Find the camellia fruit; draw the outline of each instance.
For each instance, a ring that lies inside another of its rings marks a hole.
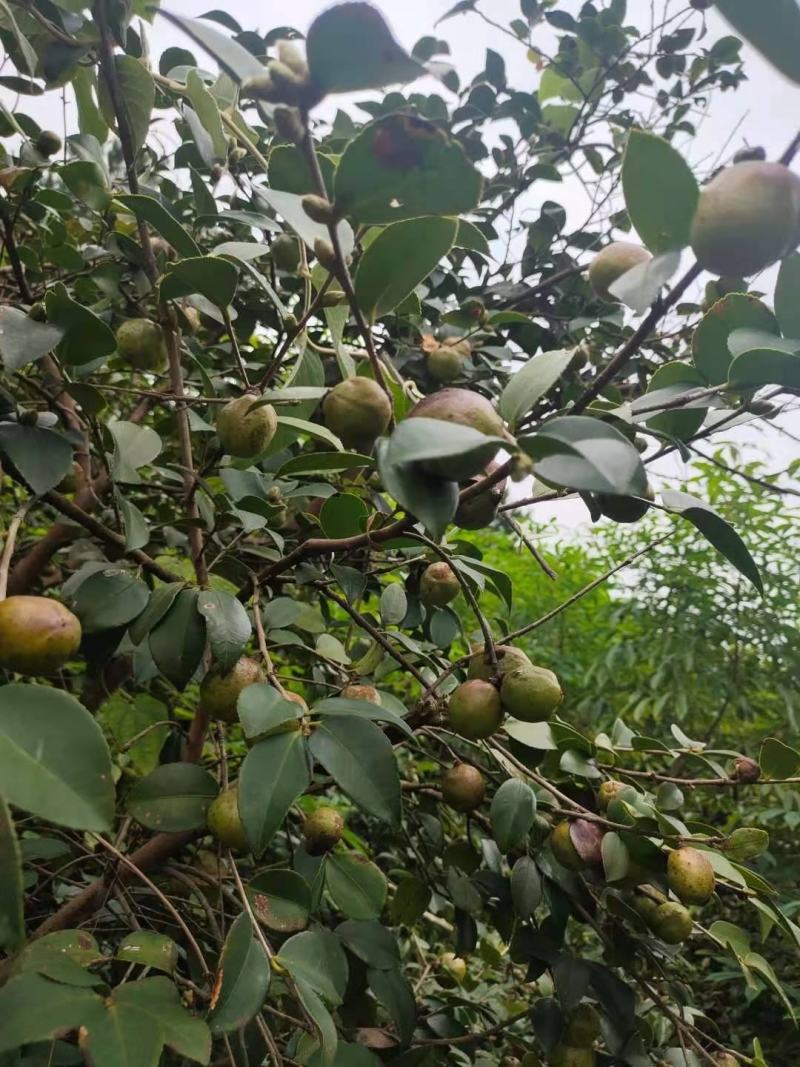
[[[135,318],[127,320],[121,324],[116,333],[117,352],[122,359],[136,369],[147,371],[160,371],[167,365],[168,357],[162,329],[159,325],[145,318]]]
[[[579,871],[584,869],[587,865],[580,855],[573,842],[569,820],[564,820],[556,825],[553,829],[550,836],[550,847],[553,854],[560,865],[571,871]]]
[[[712,1057],[715,1067],[740,1067],[739,1061],[734,1056],[727,1052],[718,1052]]]
[[[62,667],[78,650],[81,639],[81,625],[78,618],[60,602],[46,597],[20,595],[8,597],[0,603],[0,667],[26,675],[49,675]]]
[[[301,258],[300,241],[288,234],[281,234],[274,239],[270,246],[270,253],[274,264],[277,269],[290,273],[296,272],[300,266]]]
[[[615,780],[607,780],[600,784],[598,791],[598,805],[602,811],[607,810],[610,803],[624,790],[629,787],[625,783]]]
[[[500,694],[491,683],[477,679],[465,682],[458,686],[451,695],[448,704],[448,717],[451,728],[466,739],[477,740],[489,737],[499,728],[503,715]]]
[[[48,158],[60,151],[62,147],[62,139],[56,132],[49,130],[41,130],[35,141],[36,150],[43,156]]]
[[[483,776],[478,769],[468,763],[458,763],[447,771],[443,777],[441,785],[442,795],[445,803],[459,812],[468,813],[474,811],[483,802],[486,787]]]
[[[596,1060],[594,1050],[590,1047],[576,1047],[563,1044],[559,1044],[553,1050],[548,1061],[550,1067],[594,1067]]]
[[[597,296],[610,301],[619,300],[610,291],[610,287],[621,277],[635,267],[652,259],[651,253],[642,246],[626,242],[613,242],[600,251],[591,262],[588,273],[589,282]]]
[[[239,814],[238,799],[238,785],[234,783],[216,797],[209,807],[207,813],[207,826],[214,838],[227,848],[242,852],[250,852],[250,846]]]
[[[527,665],[513,669],[504,675],[501,685],[500,695],[505,711],[516,719],[527,722],[540,722],[548,720],[563,699],[563,692],[556,675],[549,669],[533,665]]]
[[[647,892],[637,892],[633,899],[632,905],[637,914],[643,919],[646,924],[652,928],[653,921],[657,910],[663,904],[667,903],[667,899],[665,895],[658,890],[651,886],[646,886]]]
[[[376,688],[368,684],[350,684],[343,689],[339,695],[342,699],[360,700],[369,702],[375,705],[381,705],[380,694]]]
[[[322,412],[325,424],[343,443],[346,447],[364,451],[370,451],[376,439],[386,431],[392,417],[392,405],[385,391],[372,379],[364,377],[352,377],[344,380],[330,390],[323,401]]]
[[[439,958],[439,962],[442,968],[449,973],[450,976],[460,983],[466,975],[467,971],[467,966],[465,960],[452,952],[445,952]]]
[[[682,847],[670,852],[667,863],[667,876],[670,889],[684,904],[705,904],[711,897],[715,888],[715,877],[713,867],[706,854],[694,848]]]
[[[277,429],[277,415],[274,408],[268,404],[257,407],[253,406],[258,398],[252,394],[246,394],[225,404],[217,415],[216,422],[216,430],[223,450],[229,455],[239,458],[249,458],[256,457],[268,447]]]
[[[471,355],[472,347],[469,341],[465,339],[450,339],[440,343],[427,354],[427,366],[429,374],[434,381],[441,383],[453,381],[462,373],[464,361]]]
[[[496,665],[487,657],[482,645],[479,650],[472,653],[468,666],[468,679],[479,679],[487,681],[496,676],[502,678],[511,671],[518,668],[523,668],[531,666],[531,662],[527,655],[521,650],[512,646],[504,645],[496,645],[494,649],[496,661]]]
[[[453,520],[454,524],[463,529],[476,530],[485,528],[495,519],[499,505],[502,501],[507,482],[505,478],[480,492],[459,503]],[[469,480],[464,488],[474,485],[493,473],[498,467],[497,462],[491,461],[479,475]]]
[[[603,515],[619,523],[633,523],[639,521],[650,509],[651,504],[644,500],[630,496],[610,494],[597,494],[596,499],[599,509]],[[652,490],[649,490],[648,497],[653,498]]]
[[[243,655],[229,672],[224,674],[214,667],[206,676],[200,686],[200,705],[211,719],[228,723],[237,722],[237,703],[240,693],[249,685],[266,682],[265,676],[261,666],[257,661]]]
[[[750,276],[780,259],[796,246],[800,237],[800,178],[782,163],[749,161],[737,164],[722,171],[701,191],[691,230],[691,245],[700,266],[715,274]]]
[[[420,599],[425,606],[441,608],[448,604],[457,597],[461,587],[457,577],[448,563],[441,561],[430,564],[423,573],[420,580],[419,591]]]
[[[485,435],[507,437],[502,418],[488,399],[471,390],[449,387],[423,398],[409,411],[408,418],[420,417],[453,423],[471,428]],[[427,460],[420,465],[433,476],[455,481],[465,481],[480,474],[487,461],[486,454],[477,458],[473,455],[456,455]]]
[[[591,1047],[600,1035],[601,1029],[600,1018],[595,1008],[590,1003],[581,1003],[571,1010],[568,1016],[564,1038],[566,1045],[574,1047]]]
[[[328,852],[336,845],[343,835],[345,823],[341,814],[331,807],[321,806],[306,818],[303,827],[303,834],[306,850],[310,856],[320,856]]]
[[[692,931],[693,923],[691,915],[683,905],[676,902],[668,901],[656,907],[649,922],[650,927],[657,936],[666,943],[672,945],[681,943],[689,937]]]
[[[734,771],[732,777],[738,781],[745,784],[751,784],[759,780],[761,776],[761,769],[758,763],[750,757],[740,756],[734,760]]]

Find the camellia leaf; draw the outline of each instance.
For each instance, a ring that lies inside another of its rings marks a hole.
[[[233,923],[228,933],[220,960],[215,992],[208,1021],[213,1034],[226,1033],[240,1029],[261,1010],[270,985],[271,971],[269,961],[262,946],[255,936],[252,920],[246,912],[242,912]]]
[[[111,196],[106,175],[103,170],[98,164],[88,160],[78,160],[61,167],[59,171],[59,177],[76,197],[83,201],[94,210],[103,211],[107,209]]]
[[[189,233],[173,215],[155,198],[140,194],[119,194],[114,198],[135,215],[148,223],[183,257],[197,257],[201,255],[201,250]]]
[[[365,127],[346,147],[336,172],[335,199],[338,209],[362,224],[382,224],[430,215],[454,216],[469,212],[478,204],[483,181],[465,155],[461,146],[435,125],[421,118],[404,114],[392,114],[379,119]]]
[[[430,476],[418,466],[394,462],[390,457],[389,442],[385,439],[378,441],[377,450],[379,472],[385,489],[402,507],[421,521],[433,538],[438,540],[454,517],[458,504],[459,488],[457,483],[444,481]]]
[[[297,146],[280,144],[271,148],[268,161],[268,175],[270,189],[285,191],[300,196],[317,192],[317,187],[306,158]],[[327,189],[332,189],[335,170],[335,165],[331,157],[322,153],[317,153],[320,169]]]
[[[282,824],[290,807],[309,785],[311,773],[305,740],[298,730],[270,736],[259,742],[248,752],[240,770],[238,799],[240,816],[254,855],[260,857]]]
[[[633,130],[630,134],[623,159],[622,180],[626,208],[631,221],[645,245],[655,254],[682,249],[689,244],[690,231],[699,195],[699,188],[692,172],[680,154],[665,140],[648,132]]]
[[[205,827],[207,809],[220,791],[216,781],[205,769],[194,764],[182,762],[161,765],[134,785],[127,797],[127,810],[139,823],[149,829],[167,832],[179,832]]]
[[[182,689],[188,684],[201,662],[206,642],[206,628],[204,619],[197,610],[198,591],[194,589],[182,589],[177,595],[166,613],[149,634],[149,648],[155,662],[159,669],[177,688]]]
[[[384,229],[365,251],[358,268],[355,279],[356,299],[368,318],[377,319],[391,311],[428,276],[452,247],[458,226],[457,220],[443,218],[421,218],[397,223]]]
[[[329,232],[327,226],[313,221],[305,211],[300,195],[276,189],[259,187],[256,195],[281,216],[292,230],[312,249],[317,238],[329,241]],[[352,255],[355,245],[353,230],[347,221],[343,220],[337,224],[337,233],[343,254],[347,256]]]
[[[705,381],[712,386],[727,382],[732,356],[727,343],[731,333],[740,329],[757,330],[777,335],[778,327],[774,314],[757,298],[749,294],[734,293],[726,296],[714,304],[704,316],[694,333],[692,341],[692,353],[695,366]]]
[[[673,490],[662,490],[661,495],[662,502],[670,510],[689,520],[720,553],[763,594],[763,585],[758,568],[746,546],[734,528],[707,504],[687,494]]]
[[[16,952],[25,941],[25,930],[23,910],[23,901],[24,897],[21,855],[13,820],[7,804],[0,796],[0,946],[9,954]]]
[[[177,596],[185,586],[181,581],[157,586],[150,596],[147,606],[129,628],[129,637],[134,644],[140,643],[167,613]]]
[[[673,361],[658,368],[651,377],[647,391],[639,401],[634,401],[631,407],[632,415],[637,416],[637,406],[647,407],[659,402],[668,402],[683,394],[702,388],[705,384],[702,377],[695,367],[690,364],[677,361]],[[682,440],[690,439],[701,428],[708,408],[698,401],[696,406],[690,403],[677,410],[670,410],[652,415],[648,414],[645,420],[651,428]]]
[[[206,621],[206,628],[212,653],[221,671],[225,673],[231,670],[241,655],[252,631],[250,618],[241,602],[233,595],[224,591],[214,590],[201,590],[198,595],[197,608]]]
[[[578,490],[642,497],[647,491],[646,473],[639,454],[634,446],[613,426],[588,416],[563,416],[546,423],[535,436],[520,439],[519,443],[523,450],[535,460],[537,477],[546,483]]]
[[[178,15],[161,8],[159,13],[180,28],[194,41],[206,50],[233,81],[240,84],[250,78],[263,76],[265,69],[255,56],[235,40],[222,34],[207,23],[199,19],[193,19]]]
[[[501,395],[499,403],[500,414],[512,427],[525,415],[532,410],[535,405],[562,376],[575,354],[575,349],[543,352],[531,357],[523,367],[511,375]]]
[[[7,371],[14,372],[39,359],[54,349],[64,337],[65,329],[56,325],[37,322],[29,317],[25,312],[8,305],[0,308],[0,353]]]
[[[159,291],[162,300],[178,299],[192,294],[199,293],[216,306],[224,310],[231,302],[236,291],[238,276],[237,268],[230,260],[216,256],[202,256],[185,259],[170,267],[160,282]]]
[[[155,83],[152,75],[141,61],[132,56],[124,54],[115,54],[114,61],[120,98],[125,110],[134,153],[138,153],[144,144],[149,130],[151,113],[155,102]],[[101,112],[109,127],[117,128],[116,112],[103,77],[98,84],[98,100]]]
[[[80,584],[72,601],[72,609],[80,620],[83,632],[89,634],[124,626],[138,616],[147,605],[150,594],[147,585],[126,568],[109,566],[90,575]]]
[[[775,312],[782,334],[787,337],[800,337],[800,253],[794,252],[782,261],[777,280],[774,299]]]
[[[187,75],[186,84],[186,91],[194,111],[211,140],[213,152],[218,159],[223,161],[227,158],[228,146],[217,102],[205,84],[196,70],[190,70]]]
[[[759,764],[766,777],[779,779],[795,776],[800,768],[800,752],[788,746],[778,738],[768,737],[763,742],[759,758]]]
[[[353,920],[366,920],[379,918],[385,901],[387,890],[386,880],[380,869],[365,856],[355,852],[334,852],[327,858],[325,875],[327,891],[338,909]]]
[[[276,869],[263,871],[255,876],[250,882],[247,889],[255,915],[262,924],[270,929],[283,934],[295,933],[304,930],[307,925],[312,907],[312,893],[308,883],[297,871]]]
[[[285,699],[272,685],[256,683],[248,686],[240,693],[237,704],[238,715],[246,738],[252,740],[275,730],[286,723],[296,721],[300,713],[300,708],[296,702]]]
[[[109,751],[101,730],[94,718],[77,700],[60,690],[35,684],[12,683],[0,688],[0,779],[4,798],[16,807],[59,825],[81,830],[106,831],[110,829],[114,813],[114,789]]]
[[[654,301],[662,288],[678,269],[681,258],[680,251],[668,251],[655,256],[631,268],[609,286],[609,292],[638,314],[643,313]]]
[[[56,487],[70,470],[73,460],[72,446],[67,438],[56,432],[42,427],[10,423],[0,423],[0,452],[17,470],[35,495],[40,495]]]
[[[345,716],[340,718],[325,718],[311,736],[309,742],[312,754],[325,768],[341,788],[367,813],[396,826],[400,823],[401,812],[400,781],[393,748],[383,731],[372,722],[356,717]]]
[[[116,959],[137,964],[172,974],[177,966],[179,956],[178,947],[172,939],[163,934],[147,930],[138,930],[129,934],[120,942],[115,955]]]
[[[764,331],[740,328],[731,332],[728,338],[728,347],[733,357],[728,373],[730,385],[735,388],[752,388],[770,384],[778,384],[793,388],[800,388],[800,339],[781,338]]]
[[[59,282],[48,289],[45,300],[48,322],[64,331],[64,335],[58,347],[58,355],[65,363],[79,365],[94,361],[115,351],[116,339],[110,327],[89,309],[72,299],[63,283]]]
[[[511,893],[516,913],[524,920],[530,919],[541,902],[543,894],[541,875],[534,860],[528,856],[521,856],[514,865],[511,874]]]
[[[348,962],[338,938],[325,928],[294,935],[284,943],[277,958],[296,980],[305,982],[328,1004],[334,1007],[343,1002],[348,976]]]
[[[519,779],[512,778],[505,781],[496,792],[491,804],[490,813],[493,836],[500,850],[505,853],[509,851],[521,842],[531,829],[536,812],[536,798],[530,787]]]
[[[336,716],[361,717],[378,722],[384,722],[390,724],[408,736],[412,736],[411,728],[397,713],[390,708],[374,704],[370,701],[362,699],[333,697],[323,699],[315,704],[313,708],[314,715],[324,716]]]
[[[746,0],[717,0],[716,8],[746,40],[791,81],[800,84],[800,12],[796,0],[762,0],[757,6]]]
[[[320,95],[378,88],[386,85],[409,82],[426,73],[424,68],[397,43],[380,11],[370,4],[356,0],[337,5],[323,12],[312,22],[307,35],[306,54],[313,82]]]
[[[89,989],[60,984],[34,973],[24,973],[14,978],[0,990],[0,1052],[10,1051],[28,1043],[52,1039],[62,1032],[68,1032],[99,1018],[102,1010],[102,999]]]

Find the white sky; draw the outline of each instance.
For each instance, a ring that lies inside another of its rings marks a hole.
[[[763,145],[769,158],[777,158],[800,127],[800,88],[788,82],[749,47],[744,48],[748,80],[737,92],[715,93],[712,112],[701,119],[699,138],[682,146],[699,176],[744,144]],[[456,16],[435,27],[435,22],[453,5],[453,0],[373,0],[390,22],[400,42],[410,49],[420,37],[429,33],[449,41],[452,61],[466,84],[483,66],[487,46],[503,54],[510,83],[518,88],[535,89],[539,75],[527,57],[525,49],[471,14]],[[221,6],[245,28],[264,32],[280,25],[291,25],[305,33],[313,17],[330,5],[326,0],[292,0],[292,4],[254,3],[250,0],[226,0]],[[727,432],[723,437],[767,457],[772,470],[783,470],[792,459],[800,458],[800,445],[767,425],[763,430],[743,428]],[[545,182],[535,185],[524,204],[532,217],[536,217],[542,199],[557,198],[568,210],[568,225],[579,226],[586,216],[587,201],[578,182],[556,186]],[[159,54],[170,45],[189,47],[211,70],[214,63],[164,19],[158,19],[148,31],[155,66]],[[62,124],[60,93],[50,93],[40,100],[25,98],[19,104],[43,124],[59,130]],[[659,15],[686,8],[683,0],[628,0],[628,19],[649,24],[651,8]],[[581,503],[563,502],[546,511],[538,506],[535,517],[570,526],[586,521],[586,510]],[[519,0],[483,0],[480,5],[494,21],[504,24],[519,16]],[[218,5],[216,0],[164,0],[164,5],[179,14],[196,17]],[[709,44],[731,30],[713,9],[707,13]],[[533,44],[552,54],[556,34],[546,25],[537,29]],[[674,480],[686,473],[680,461],[673,459],[664,463],[659,471]],[[447,93],[438,81],[427,78],[416,84],[420,91]],[[771,294],[774,270],[759,280],[759,287]],[[512,486],[515,497],[529,494],[529,485]],[[561,6],[576,13],[582,0],[569,0]],[[67,123],[73,127],[74,103],[67,101]],[[347,106],[348,97],[337,97],[331,106]],[[787,414],[781,420],[788,430],[793,418]]]

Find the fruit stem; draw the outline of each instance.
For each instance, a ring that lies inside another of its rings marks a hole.
[[[32,505],[32,501],[27,501],[14,515],[9,523],[0,561],[0,601],[6,600],[10,565],[18,533],[28,511]]]

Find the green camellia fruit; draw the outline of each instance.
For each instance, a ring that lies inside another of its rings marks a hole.
[[[216,840],[225,847],[243,853],[249,852],[250,848],[239,813],[238,802],[238,785],[234,783],[216,797],[209,807],[207,813],[207,827]]]
[[[481,645],[479,650],[474,651],[470,658],[468,666],[468,678],[487,681],[496,676],[502,678],[507,674],[517,668],[523,668],[531,666],[530,659],[523,651],[512,646],[504,645],[495,645],[496,666],[487,656]]]
[[[60,151],[62,147],[62,139],[56,132],[49,130],[41,130],[35,141],[35,149],[43,156],[48,158]]]
[[[458,579],[449,564],[443,561],[431,563],[423,573],[420,580],[419,593],[422,603],[428,607],[444,607],[457,597],[461,587]]]
[[[734,1056],[727,1052],[718,1052],[712,1057],[715,1067],[740,1067],[739,1061]]]
[[[451,339],[443,342],[427,354],[427,366],[429,374],[434,381],[442,383],[453,381],[462,373],[464,361],[471,355],[472,347],[468,339]]]
[[[376,705],[381,705],[380,695],[377,689],[371,685],[365,684],[350,684],[343,689],[340,694],[340,698],[366,701]]]
[[[128,319],[121,324],[116,333],[116,344],[119,357],[136,369],[146,371],[160,371],[167,365],[168,357],[162,329],[158,324],[143,318]]]
[[[298,239],[288,234],[281,234],[274,239],[270,246],[270,251],[275,268],[292,274],[297,271],[301,262],[301,251]]]
[[[8,597],[0,603],[0,667],[26,675],[50,675],[64,665],[78,650],[81,639],[81,625],[79,619],[60,602],[46,597],[20,595]]]
[[[501,698],[505,712],[524,722],[540,722],[548,720],[563,699],[563,692],[556,675],[548,669],[533,665],[527,665],[513,669],[504,675],[501,685]]]
[[[582,1048],[591,1047],[600,1035],[601,1029],[600,1018],[595,1008],[590,1003],[580,1003],[568,1015],[564,1038],[565,1043],[569,1046]]]
[[[610,287],[621,277],[633,268],[652,259],[651,253],[644,247],[627,242],[613,242],[600,251],[593,259],[588,272],[589,281],[596,295],[606,300],[614,301],[618,299],[610,293]]]
[[[408,418],[420,417],[449,422],[468,427],[488,436],[507,436],[501,416],[496,412],[490,401],[478,393],[465,389],[449,387],[425,397],[414,406],[408,414]],[[465,481],[480,474],[487,461],[485,454],[477,460],[474,455],[448,457],[428,460],[420,465],[433,476],[455,481]]]
[[[594,1067],[596,1060],[595,1051],[590,1047],[575,1047],[564,1044],[559,1044],[553,1050],[548,1061],[550,1067]]]
[[[443,798],[446,804],[458,811],[466,813],[474,811],[483,801],[485,794],[485,782],[482,774],[474,766],[464,763],[458,763],[447,771],[443,777],[441,786]]]
[[[470,740],[478,740],[491,736],[499,727],[503,717],[500,695],[495,687],[491,683],[476,679],[465,682],[456,688],[450,697],[448,705],[448,715],[451,728],[457,733]]]
[[[495,519],[499,505],[502,501],[507,482],[505,478],[488,488],[465,500],[460,500],[453,520],[454,524],[463,529],[476,530],[485,528]],[[491,461],[479,475],[469,480],[464,488],[470,487],[493,473],[498,467],[497,462]]]
[[[568,870],[577,871],[583,870],[587,865],[578,852],[572,839],[570,824],[570,820],[564,820],[556,825],[553,829],[550,836],[550,848],[557,861]]]
[[[690,847],[682,847],[670,852],[667,863],[667,876],[670,889],[684,904],[705,904],[711,897],[715,888],[715,874],[711,863],[705,853]]]
[[[702,190],[692,225],[691,244],[700,266],[712,273],[747,277],[765,268],[791,251],[800,240],[800,178],[781,163],[748,161],[723,170]]]
[[[598,790],[598,805],[601,811],[606,811],[612,800],[616,798],[618,794],[628,787],[625,783],[615,780],[605,780],[600,786]]]
[[[320,856],[328,852],[336,845],[343,835],[345,823],[341,814],[331,807],[321,806],[306,818],[303,827],[303,834],[306,850],[310,856]]]
[[[274,408],[268,404],[257,407],[252,407],[258,398],[252,394],[246,394],[225,404],[218,413],[216,420],[216,429],[222,448],[226,454],[239,458],[250,458],[260,455],[269,445],[277,429],[277,415]]]
[[[651,886],[646,886],[647,892],[637,892],[632,901],[632,905],[637,914],[643,919],[646,924],[652,928],[655,915],[658,909],[662,904],[667,903],[667,899],[665,895],[658,890]]]
[[[386,431],[392,417],[392,405],[385,391],[372,379],[364,377],[353,377],[340,382],[326,396],[321,407],[325,424],[347,447],[362,451],[370,451],[376,439]]]
[[[672,901],[668,901],[656,907],[649,924],[654,933],[667,944],[673,945],[681,943],[689,937],[692,931],[693,923],[691,915],[683,905]]]
[[[228,723],[237,722],[237,703],[240,693],[249,685],[266,682],[265,676],[260,664],[254,659],[242,656],[226,675],[214,668],[206,675],[200,687],[200,700],[201,706],[211,719]]]

